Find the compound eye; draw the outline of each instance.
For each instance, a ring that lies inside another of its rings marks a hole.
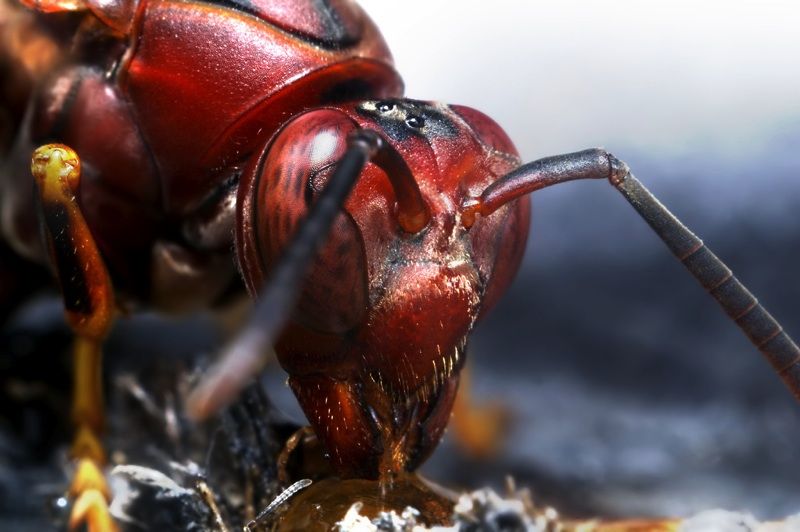
[[[423,117],[421,117],[414,115],[412,115],[407,118],[405,122],[408,127],[415,129],[421,129],[425,126],[425,121]]]
[[[306,218],[319,190],[324,187],[345,150],[347,135],[357,127],[346,115],[336,110],[322,109],[308,112],[292,120],[275,136],[260,159],[245,170],[242,180],[246,187],[241,194],[253,194],[250,198],[245,197],[236,208],[246,210],[237,214],[237,239],[243,273],[252,292],[258,293],[273,266],[282,258],[298,227]],[[359,323],[367,308],[367,287],[365,255],[359,229],[348,212],[343,209],[334,221],[329,235],[310,268],[293,317],[295,322],[317,331],[340,334],[349,331]]]
[[[459,115],[470,127],[477,140],[482,144],[497,154],[505,154],[511,159],[518,159],[518,153],[511,140],[501,127],[492,119],[483,113],[474,109],[465,106],[455,105],[448,106]],[[500,173],[506,173],[514,168],[508,168],[500,171]],[[519,164],[518,160],[512,162]]]

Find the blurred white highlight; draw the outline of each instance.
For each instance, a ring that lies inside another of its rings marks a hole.
[[[800,30],[800,4],[795,2],[649,1],[622,0],[541,2],[501,0],[463,0],[459,2],[408,0],[401,3],[382,0],[364,0],[360,2],[379,25],[393,52],[410,97],[466,104],[484,111],[504,126],[526,159],[603,144],[612,149],[635,148],[668,156],[711,148],[736,158],[761,149],[778,129],[800,127]]]

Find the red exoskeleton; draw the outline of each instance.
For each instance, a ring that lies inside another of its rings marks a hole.
[[[797,395],[799,349],[718,260],[635,180],[624,163],[599,148],[522,164],[509,137],[490,118],[471,108],[405,99],[401,80],[378,30],[355,4],[345,1],[229,1],[121,0],[111,2],[29,1],[42,35],[69,46],[39,79],[25,118],[10,113],[19,130],[0,182],[3,238],[24,259],[50,265],[60,281],[68,320],[76,334],[75,457],[79,464],[71,491],[75,499],[72,522],[111,528],[105,507],[108,491],[100,472],[102,413],[98,379],[100,346],[112,320],[116,301],[128,301],[171,312],[215,305],[238,287],[237,274],[258,301],[246,328],[197,389],[191,406],[193,415],[203,418],[226,403],[257,373],[273,343],[292,388],[339,476],[374,478],[416,468],[434,449],[449,420],[468,334],[511,282],[524,252],[529,217],[529,192],[573,179],[605,179],[618,188],[774,365]],[[12,50],[12,60],[23,64],[28,55]]]

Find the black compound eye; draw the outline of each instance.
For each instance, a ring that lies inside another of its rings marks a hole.
[[[421,129],[425,124],[424,118],[417,116],[412,115],[407,118],[405,122],[407,126],[416,129]]]
[[[381,102],[377,104],[377,110],[382,113],[386,113],[392,111],[395,107],[396,106],[392,103],[388,102]]]

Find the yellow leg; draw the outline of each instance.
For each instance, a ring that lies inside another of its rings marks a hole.
[[[112,532],[117,530],[108,511],[110,492],[102,471],[105,461],[105,455],[100,438],[104,425],[104,415],[101,372],[101,346],[113,320],[114,305],[112,288],[106,268],[79,207],[76,196],[80,178],[80,160],[73,150],[63,145],[54,144],[41,147],[34,152],[31,169],[38,188],[48,239],[51,260],[61,285],[66,318],[75,335],[73,350],[73,392],[72,421],[75,431],[71,454],[77,465],[69,491],[73,503],[69,525],[71,530],[86,526],[90,532]]]
[[[505,442],[511,421],[511,413],[508,407],[499,401],[492,401],[475,404],[470,396],[470,368],[468,364],[462,371],[460,379],[460,388],[454,404],[450,427],[456,443],[468,456],[478,459],[489,459],[497,455]]]

